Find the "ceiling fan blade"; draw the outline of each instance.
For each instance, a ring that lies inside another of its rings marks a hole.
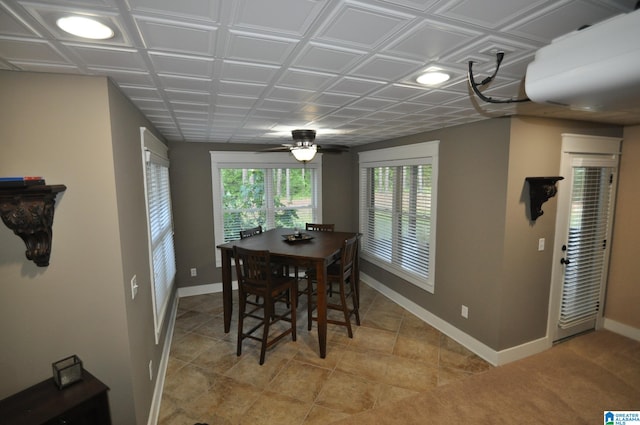
[[[267,148],[261,149],[261,152],[285,152],[290,151],[291,146],[285,145],[281,145],[279,146],[275,146]]]
[[[340,145],[318,145],[317,147],[319,152],[330,153],[338,153],[347,152],[349,151],[349,147]]]

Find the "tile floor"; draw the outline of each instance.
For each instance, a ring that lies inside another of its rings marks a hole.
[[[258,365],[259,344],[245,339],[242,355],[236,357],[237,308],[230,334],[223,333],[222,294],[209,294],[180,299],[160,411],[159,425],[192,425],[199,422],[211,425],[234,424],[258,424],[299,425],[326,424],[393,401],[488,370],[489,364],[368,286],[361,284],[361,327],[354,326],[354,339],[348,339],[345,327],[329,325],[326,359],[319,359],[316,327],[307,332],[306,300],[301,296],[298,312],[297,341],[293,343],[288,336],[267,352],[265,365]]]

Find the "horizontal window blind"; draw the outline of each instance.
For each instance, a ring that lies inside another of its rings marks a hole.
[[[172,209],[169,174],[169,163],[165,146],[154,137],[146,129],[142,129],[142,144],[145,161],[144,171],[146,187],[145,191],[148,220],[150,264],[151,269],[152,297],[156,340],[156,344],[159,340],[163,322],[167,313],[170,296],[175,280],[176,270],[173,231]]]
[[[360,228],[363,235],[361,241],[363,257],[418,286],[433,292],[434,288],[435,242],[435,186],[437,171],[437,142],[434,144],[423,144],[413,152],[404,147],[370,155],[361,155],[360,168]],[[425,157],[425,151],[431,155]]]
[[[610,209],[611,187],[610,181],[611,169],[596,167],[574,167],[570,219],[570,227],[566,253],[566,258],[569,262],[565,268],[559,327],[565,329],[580,323],[597,318],[600,307],[600,295],[605,267],[605,254]]]

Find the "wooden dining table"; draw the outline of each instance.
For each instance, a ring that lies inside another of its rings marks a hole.
[[[233,306],[232,289],[232,262],[234,246],[255,250],[269,250],[273,261],[302,269],[309,269],[314,270],[317,278],[317,324],[320,358],[326,358],[327,322],[327,266],[338,258],[344,241],[359,234],[352,232],[337,232],[303,231],[302,234],[307,236],[300,240],[289,241],[286,236],[294,233],[294,229],[284,228],[276,228],[248,238],[232,241],[216,246],[221,251],[224,318],[224,330],[227,334],[230,330]],[[359,293],[359,284],[358,261],[356,261],[354,272],[356,283],[356,298]]]

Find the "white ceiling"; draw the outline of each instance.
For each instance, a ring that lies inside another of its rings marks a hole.
[[[521,97],[525,70],[537,50],[555,38],[581,27],[633,9],[637,0],[167,0],[56,0],[38,1],[0,0],[0,69],[11,70],[109,76],[169,141],[245,143],[281,143],[290,141],[291,128],[310,128],[318,130],[317,142],[352,146],[513,113],[586,119],[621,124],[640,124],[640,109],[584,115],[575,111],[532,104],[486,104],[471,94],[467,81],[468,61],[472,60],[478,81],[494,72],[496,51],[506,52],[499,75],[485,94],[494,98]],[[61,32],[53,24],[56,18],[69,12],[99,16],[117,32],[115,38],[100,42],[87,42]],[[441,87],[429,89],[419,86],[412,80],[422,71],[434,65],[450,72],[454,77]],[[322,134],[323,129],[334,129],[337,134]]]

